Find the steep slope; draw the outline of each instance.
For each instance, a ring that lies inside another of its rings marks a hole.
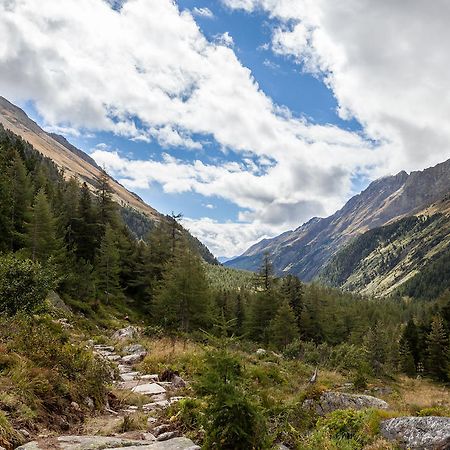
[[[64,174],[67,179],[75,175],[81,182],[85,182],[93,192],[96,188],[95,180],[101,173],[101,169],[90,156],[71,144],[62,136],[46,132],[27,116],[23,110],[11,103],[5,98],[0,96],[0,123],[6,129],[19,136],[30,144],[44,156],[49,158],[60,168],[64,170]],[[127,224],[137,237],[142,237],[156,224],[169,219],[147,204],[137,195],[127,189],[111,177],[109,177],[109,183],[112,190],[113,198],[122,208],[122,214]],[[218,263],[213,254],[196,238],[190,234],[187,230],[183,230],[192,247],[196,249],[207,262],[214,264]]]
[[[403,171],[394,176],[385,177],[371,183],[366,190],[350,199],[341,210],[326,218],[314,218],[295,230],[286,232],[275,238],[261,241],[250,248],[241,256],[226,263],[227,266],[250,270],[257,270],[265,252],[270,254],[277,274],[287,272],[292,273],[307,281],[314,279],[333,256],[340,249],[351,239],[371,229],[388,224],[403,217],[413,215],[442,198],[450,191],[450,160],[431,168],[409,174]]]
[[[60,137],[55,137],[41,129],[38,125],[27,116],[24,111],[14,105],[4,98],[0,96],[0,123],[7,129],[20,136],[42,154],[51,159],[65,172],[66,177],[77,176],[82,182],[86,182],[91,189],[95,190],[94,179],[100,175],[101,170],[92,159]],[[144,202],[135,194],[129,191],[111,177],[110,183],[115,201],[122,206],[133,208],[145,214],[153,220],[157,221],[161,221],[161,214]]]
[[[447,197],[413,216],[406,217],[384,226],[372,229],[353,239],[332,257],[318,277],[321,281],[335,286],[365,294],[380,295],[390,294],[423,271],[428,271],[431,264],[439,260],[450,251],[450,198]],[[442,289],[450,286],[450,281],[447,276],[439,278]]]

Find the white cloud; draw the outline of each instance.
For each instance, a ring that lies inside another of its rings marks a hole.
[[[229,33],[228,31],[221,34],[216,35],[215,38],[216,43],[228,47],[233,47],[234,45],[234,41],[232,37]]]
[[[210,9],[206,7],[194,7],[192,11],[195,16],[198,16],[211,19],[214,18],[214,15]]]
[[[264,10],[281,23],[273,32],[272,49],[276,53],[293,57],[306,70],[325,77],[325,81],[333,91],[339,103],[341,116],[345,118],[355,117],[363,126],[368,137],[389,144],[384,147],[384,170],[416,169],[431,165],[446,159],[450,156],[450,98],[444,94],[449,88],[450,54],[445,43],[450,40],[450,4],[444,0],[437,0],[431,5],[421,0],[414,0],[407,3],[387,0],[347,0],[343,2],[332,0],[222,0],[228,7],[247,11]]]

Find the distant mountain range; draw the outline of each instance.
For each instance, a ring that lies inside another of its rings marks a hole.
[[[45,131],[29,118],[24,111],[0,95],[0,124],[29,143],[44,156],[50,158],[63,170],[67,179],[75,175],[81,182],[85,182],[92,191],[96,190],[95,180],[100,174],[102,170],[90,156],[74,146],[63,136]],[[112,192],[113,198],[121,207],[125,221],[132,231],[139,237],[158,223],[169,219],[158,211],[147,204],[136,194],[128,190],[113,178],[109,176],[109,181]],[[184,229],[186,236],[193,247],[197,249],[205,261],[215,264],[219,263],[209,250],[196,238]]]
[[[450,160],[430,168],[408,174],[403,171],[393,176],[384,177],[373,182],[364,191],[350,199],[343,208],[327,218],[314,218],[293,231],[288,231],[272,239],[265,239],[251,247],[239,257],[225,263],[229,267],[251,270],[257,270],[265,253],[269,254],[277,274],[291,273],[306,281],[318,280],[358,292],[379,295],[391,293],[401,285],[419,273],[425,266],[439,257],[450,248]]]

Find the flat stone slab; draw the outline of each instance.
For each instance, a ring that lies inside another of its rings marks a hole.
[[[318,399],[308,399],[303,402],[303,407],[307,409],[315,411],[315,413],[322,416],[339,409],[349,409],[360,410],[368,408],[382,409],[384,410],[389,409],[388,403],[383,400],[367,395],[343,393],[342,392],[324,391]]]
[[[121,374],[120,377],[123,382],[132,381],[136,380],[139,375],[140,375],[139,372],[133,371],[131,372],[126,372]],[[142,378],[140,377],[139,377],[140,379]]]
[[[161,442],[152,443],[148,445],[142,446],[135,446],[127,447],[127,450],[200,450],[200,447],[195,445],[191,440],[183,437],[175,438]],[[120,446],[119,448],[110,450],[120,450]]]
[[[383,421],[380,425],[380,431],[382,436],[389,440],[394,441],[404,449],[417,450],[443,450],[450,449],[450,418],[444,417],[429,416],[427,417],[399,417]]]
[[[145,384],[140,384],[132,388],[132,392],[148,395],[160,394],[166,392],[165,388],[156,383],[147,383]]]
[[[41,441],[33,441],[17,448],[17,450],[46,450],[50,448],[59,448],[65,450],[98,450],[127,447],[140,448],[149,444],[149,441],[144,441],[124,439],[114,437],[92,436],[59,436],[61,437],[45,439]]]

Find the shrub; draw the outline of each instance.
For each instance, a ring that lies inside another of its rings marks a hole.
[[[195,385],[196,390],[200,395],[204,395],[208,404],[205,414],[206,418],[205,425],[205,440],[203,448],[208,449],[238,450],[261,449],[268,448],[267,430],[264,417],[258,407],[245,393],[243,386],[243,372],[241,364],[238,358],[223,348],[207,352],[204,363],[204,368]]]
[[[38,307],[43,304],[48,292],[55,287],[56,281],[56,275],[48,269],[42,268],[40,264],[27,259],[23,260],[19,259],[13,255],[10,254],[5,256],[0,256],[0,313],[5,313],[9,315],[14,315],[19,312],[31,313]]]

